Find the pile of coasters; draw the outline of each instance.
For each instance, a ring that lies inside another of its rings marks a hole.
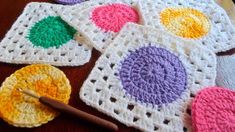
[[[59,66],[77,66],[82,65],[88,62],[90,58],[92,48],[94,48],[102,53],[93,69],[81,88],[80,97],[85,103],[129,126],[134,127],[143,131],[189,131],[194,130],[199,131],[203,130],[214,131],[221,130],[226,126],[227,131],[235,131],[234,124],[225,122],[233,122],[235,107],[232,107],[235,102],[233,98],[234,92],[223,88],[211,87],[216,85],[217,64],[216,53],[235,48],[235,29],[232,25],[226,12],[212,0],[187,0],[183,1],[161,0],[99,0],[82,2],[81,0],[58,0],[57,3],[76,5],[61,5],[45,3],[32,3],[28,4],[22,14],[13,25],[0,44],[0,61],[11,63],[22,63],[26,64],[39,63],[44,63]],[[5,120],[16,126],[27,127],[27,121],[22,124],[12,123],[11,115],[7,116],[3,109],[0,114]],[[14,89],[4,88],[8,83],[8,78],[0,89],[0,93],[5,90],[14,93]],[[51,120],[49,119],[42,121],[38,121],[28,126],[37,126]],[[38,79],[42,79],[42,77],[32,77],[33,79],[25,82],[24,87],[28,83],[32,83]],[[18,108],[18,102],[8,108]],[[35,92],[37,84],[30,85]],[[214,101],[215,97],[221,98],[218,102]],[[42,83],[43,88],[47,87],[47,83]],[[69,97],[69,89],[64,96]],[[54,77],[64,77],[62,74]],[[225,101],[231,101],[223,106]],[[58,78],[49,77],[51,79],[57,80]],[[57,87],[63,87],[65,91],[65,86],[60,85]],[[5,94],[7,100],[9,95]],[[214,121],[219,117],[218,122]],[[47,73],[43,77],[47,78]],[[67,98],[63,98],[66,103]],[[221,113],[220,108],[225,114]],[[212,113],[203,112],[201,111],[207,111]],[[24,85],[20,83],[19,86]]]

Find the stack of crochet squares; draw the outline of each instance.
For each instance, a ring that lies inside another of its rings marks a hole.
[[[13,25],[0,44],[0,61],[11,63],[44,63],[59,66],[77,66],[82,65],[88,62],[90,58],[92,48],[94,48],[102,53],[93,69],[81,88],[80,97],[85,103],[129,126],[137,128],[144,131],[160,131],[165,132],[182,131],[201,130],[201,119],[195,118],[191,118],[191,109],[195,108],[193,115],[197,115],[200,110],[197,105],[201,106],[201,104],[196,104],[192,106],[192,102],[199,92],[207,89],[206,87],[216,85],[216,68],[217,62],[215,53],[235,48],[235,29],[231,23],[228,16],[225,11],[212,0],[118,0],[92,0],[69,6],[44,3],[32,3],[28,4],[22,14]],[[235,128],[228,124],[232,131]],[[207,116],[214,116],[211,114],[204,114]],[[200,102],[200,96],[199,99],[193,102]],[[206,130],[210,130],[208,124]],[[210,126],[217,125],[216,122]],[[60,3],[66,4],[61,0]],[[228,94],[229,97],[234,94]]]

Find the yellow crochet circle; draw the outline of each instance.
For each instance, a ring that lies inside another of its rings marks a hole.
[[[56,117],[59,113],[42,104],[36,99],[22,93],[16,90],[16,88],[26,89],[37,95],[42,96],[46,96],[63,102],[68,103],[70,96],[71,91],[71,87],[69,82],[64,73],[58,69],[49,65],[39,64],[31,65],[23,68],[19,70],[14,73],[4,81],[0,90],[0,114],[1,118],[10,124],[19,127],[36,127],[48,122]]]
[[[205,35],[209,32],[210,28],[210,23],[207,17],[201,12],[195,9],[189,8],[165,8],[160,14],[160,19],[162,24],[171,32],[178,36],[180,36],[186,38],[199,38]]]

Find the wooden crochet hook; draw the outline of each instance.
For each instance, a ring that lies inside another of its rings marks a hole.
[[[34,94],[29,91],[21,89],[22,88],[17,88],[18,91],[25,94],[35,98],[39,99],[39,101],[43,104],[52,108],[63,113],[66,113],[74,116],[79,118],[83,120],[85,120],[97,125],[108,129],[114,131],[118,131],[118,126],[115,124],[111,122],[100,118],[82,111],[79,110],[73,107],[56,100],[43,96],[38,96]]]

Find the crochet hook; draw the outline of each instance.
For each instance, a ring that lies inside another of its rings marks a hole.
[[[34,94],[29,91],[21,89],[22,88],[17,88],[17,92],[18,91],[34,98],[38,99],[41,103],[54,109],[60,112],[69,114],[84,120],[88,121],[92,123],[108,129],[114,131],[118,131],[118,126],[115,124],[111,122],[100,118],[82,111],[79,110],[73,107],[56,100],[50,98],[45,96],[39,96]]]

